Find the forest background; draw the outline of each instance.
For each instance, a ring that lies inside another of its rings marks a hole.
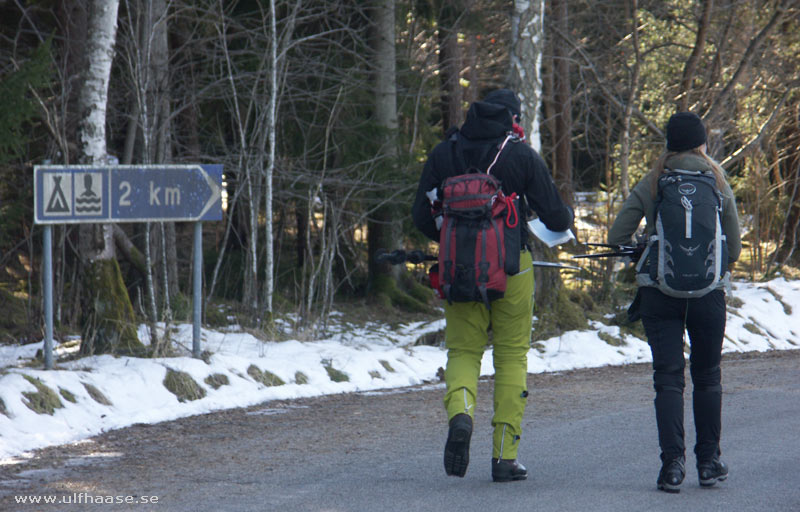
[[[49,163],[63,165],[222,163],[225,173],[224,220],[203,225],[204,323],[221,326],[231,320],[274,340],[273,319],[291,317],[296,336],[323,333],[331,310],[351,307],[356,315],[432,314],[437,306],[422,266],[392,266],[375,262],[377,249],[433,249],[410,223],[410,207],[425,157],[450,127],[462,123],[468,105],[496,87],[511,87],[523,98],[522,124],[532,145],[542,154],[564,199],[578,211],[575,228],[579,242],[602,242],[619,206],[664,147],[663,126],[671,113],[689,109],[702,116],[709,130],[709,153],[726,167],[738,201],[745,250],[734,271],[739,279],[761,280],[778,274],[797,277],[800,215],[800,1],[796,0],[225,0],[0,0],[0,305],[0,343],[38,342],[43,338],[42,228],[33,224],[33,165]],[[81,353],[168,353],[169,326],[191,317],[192,225],[185,223],[54,226],[53,244],[56,338],[81,335]],[[537,269],[536,330],[544,337],[571,328],[603,310],[615,311],[630,298],[631,280],[611,262],[591,262],[579,274]],[[560,253],[535,245],[535,259],[553,260],[584,250],[577,244]],[[148,348],[136,338],[136,326],[144,322],[153,327]]]

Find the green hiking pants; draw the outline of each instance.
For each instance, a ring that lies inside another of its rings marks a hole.
[[[527,398],[527,354],[530,347],[534,281],[531,253],[522,251],[520,261],[520,273],[508,277],[506,291],[503,298],[493,301],[489,310],[482,302],[445,303],[447,362],[445,375],[446,391],[444,402],[449,418],[464,412],[473,417],[482,357],[488,341],[488,333],[491,326],[493,349],[494,379],[493,458],[516,459],[521,433],[521,425]]]

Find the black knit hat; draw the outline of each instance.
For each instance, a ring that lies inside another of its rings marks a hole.
[[[489,103],[498,104],[507,108],[513,115],[520,116],[521,112],[521,105],[516,93],[508,89],[497,89],[487,94],[483,101]]]
[[[667,124],[666,130],[667,150],[679,152],[693,149],[700,146],[707,141],[706,131],[702,121],[698,116],[690,112],[680,112],[671,116]]]

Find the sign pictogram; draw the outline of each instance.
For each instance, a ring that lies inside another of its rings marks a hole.
[[[46,205],[45,210],[46,214],[55,216],[68,215],[72,213],[71,202],[71,182],[71,174],[63,173],[50,173],[45,176],[43,181],[44,187],[44,197],[46,201]]]
[[[103,174],[99,173],[86,172],[84,173],[74,173],[76,189],[75,210],[75,216],[97,215],[102,213],[103,183]]]

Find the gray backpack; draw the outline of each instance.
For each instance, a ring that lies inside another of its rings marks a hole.
[[[671,170],[658,178],[658,193],[656,201],[655,234],[650,237],[644,252],[637,265],[637,280],[640,285],[654,286],[667,295],[679,298],[698,298],[719,287],[721,281],[728,279],[727,268],[728,255],[726,238],[722,231],[721,220],[723,199],[712,174],[697,171]]]

